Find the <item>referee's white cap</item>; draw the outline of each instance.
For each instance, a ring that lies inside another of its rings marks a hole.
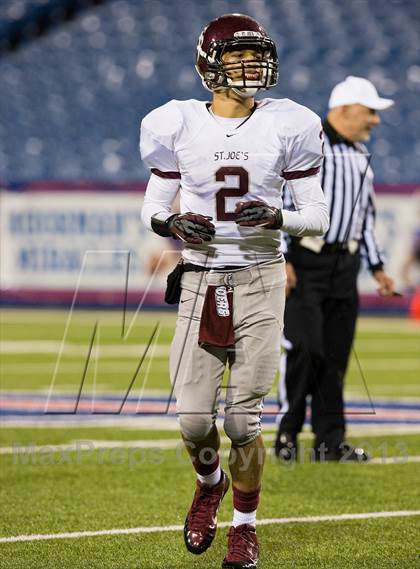
[[[329,101],[329,109],[343,105],[360,104],[375,110],[384,110],[392,106],[395,102],[391,99],[381,98],[372,82],[365,78],[353,76],[347,76],[345,80],[337,84],[332,90]]]

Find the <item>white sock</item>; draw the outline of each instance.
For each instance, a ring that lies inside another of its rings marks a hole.
[[[201,483],[206,485],[209,486],[213,486],[219,483],[221,478],[221,469],[220,465],[219,465],[216,470],[212,473],[208,475],[204,475],[204,476],[197,473],[196,472],[197,478]]]
[[[237,511],[239,510],[234,509],[234,514],[232,524],[233,528],[243,524],[247,524],[251,525],[255,527],[256,525],[256,516],[257,510],[248,513]]]

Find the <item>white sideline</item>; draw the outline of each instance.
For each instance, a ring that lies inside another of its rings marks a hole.
[[[162,419],[158,416],[148,416],[126,417],[120,416],[116,419],[103,417],[93,420],[88,416],[86,421],[81,420],[84,415],[67,416],[62,420],[56,421],[45,419],[46,416],[40,417],[24,418],[12,415],[10,418],[0,417],[0,428],[21,428],[42,429],[46,428],[63,429],[77,429],[84,428],[88,429],[100,427],[106,428],[117,427],[126,430],[138,430],[179,431],[179,425],[176,418],[165,417],[164,429],[162,427]],[[360,437],[364,436],[375,437],[390,435],[403,435],[420,434],[420,424],[387,424],[383,425],[373,424],[348,424],[348,437]],[[266,424],[264,428],[264,440],[274,440],[275,424]],[[312,438],[310,431],[304,428],[301,437],[308,439]],[[219,417],[216,424],[221,430],[223,427],[223,422]]]
[[[137,534],[142,533],[156,533],[176,531],[183,531],[184,525],[170,525],[168,526],[147,527],[125,528],[104,530],[76,532],[69,532],[53,534],[41,534],[0,537],[0,543],[12,543],[30,541],[48,540],[57,539],[75,539],[85,537]],[[373,519],[393,517],[403,517],[420,515],[420,510],[404,510],[400,511],[376,512],[332,515],[280,518],[272,518],[262,519],[258,521],[258,526],[294,523],[312,523],[334,521]],[[219,528],[225,528],[230,526],[231,522],[223,522],[218,524]]]
[[[27,452],[41,454],[45,454],[64,451],[65,452],[92,452],[101,449],[126,448],[159,448],[165,450],[175,449],[182,444],[182,440],[176,438],[172,439],[167,439],[120,441],[107,441],[83,440],[61,444],[30,445],[29,443],[17,444],[13,447],[0,447],[0,455],[17,454]]]

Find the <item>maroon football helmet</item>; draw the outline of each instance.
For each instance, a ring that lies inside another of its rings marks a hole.
[[[196,68],[202,79],[203,85],[211,91],[216,91],[231,88],[243,97],[252,96],[260,89],[267,89],[277,84],[278,74],[278,59],[275,45],[261,25],[251,17],[240,14],[227,14],[213,20],[205,27],[200,36],[197,46]],[[222,60],[225,53],[231,51],[239,51],[248,49],[255,50],[260,56],[255,59],[248,59],[228,64]]]

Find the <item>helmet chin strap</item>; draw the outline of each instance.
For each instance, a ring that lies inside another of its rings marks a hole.
[[[245,88],[231,87],[232,91],[239,96],[243,98],[249,98],[254,97],[259,90],[261,88],[255,87]]]

